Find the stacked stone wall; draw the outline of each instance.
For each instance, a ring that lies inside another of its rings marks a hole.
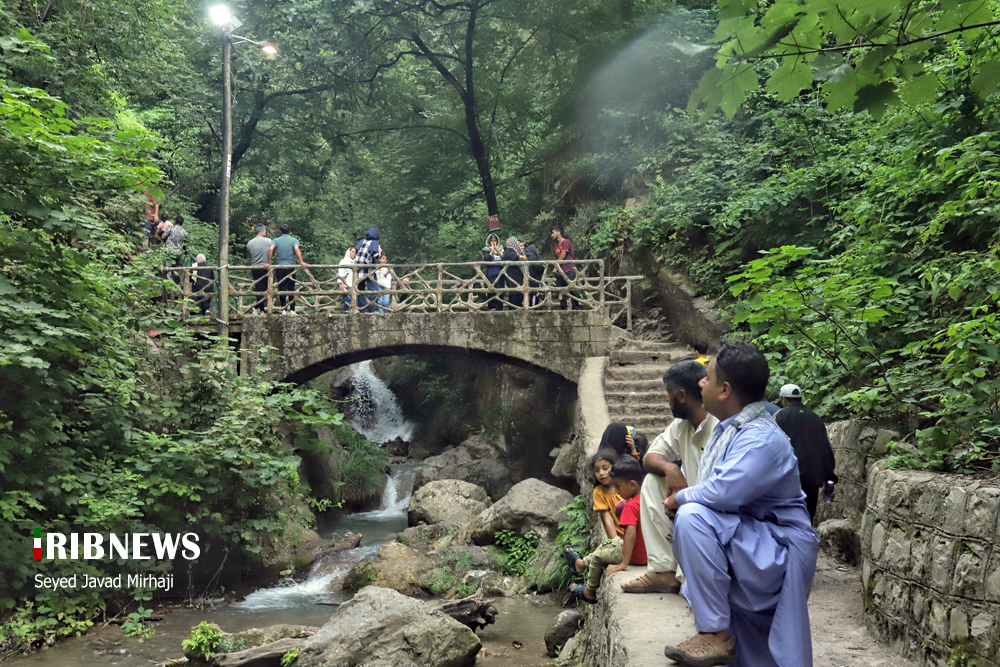
[[[877,462],[869,468],[866,504],[861,525],[862,568],[867,624],[872,632],[898,645],[907,657],[932,665],[1000,667],[1000,653],[997,623],[1000,616],[1000,547],[997,536],[1000,518],[1000,486],[955,476],[925,472],[889,470],[884,462]]]
[[[868,471],[872,463],[887,455],[889,441],[899,437],[898,433],[881,427],[878,423],[855,420],[843,420],[827,424],[827,431],[835,457],[838,480],[835,502],[828,505],[819,504],[816,521],[820,523],[828,519],[845,519],[859,521],[864,511],[868,490]]]

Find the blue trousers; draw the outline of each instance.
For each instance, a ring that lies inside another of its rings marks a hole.
[[[679,508],[674,523],[674,548],[677,561],[685,574],[684,593],[690,604],[698,632],[711,633],[728,629],[736,638],[736,647],[739,664],[745,667],[771,667],[776,665],[768,644],[771,625],[786,572],[788,548],[776,539],[765,523],[744,515],[718,512],[698,503],[686,503]]]

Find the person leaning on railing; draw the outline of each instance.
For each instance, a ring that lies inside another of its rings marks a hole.
[[[212,294],[215,290],[216,278],[216,272],[212,269],[200,268],[207,266],[207,257],[203,254],[198,254],[192,266],[195,270],[191,272],[191,285],[192,295],[195,299],[196,304],[203,316],[208,316],[211,304]]]
[[[280,307],[283,313],[287,312],[294,314],[296,298],[295,294],[296,286],[294,276],[296,271],[294,267],[296,258],[303,268],[310,266],[303,260],[298,240],[290,235],[290,227],[286,224],[282,224],[279,229],[282,235],[274,240],[268,251],[268,263],[265,267],[269,266],[272,259],[276,265],[275,274]],[[285,309],[286,304],[290,304],[287,310]]]
[[[534,307],[538,305],[539,301],[539,295],[536,290],[541,287],[544,275],[544,266],[541,262],[541,258],[537,250],[535,243],[529,241],[524,247],[524,254],[527,260],[533,262],[540,262],[537,264],[531,264],[528,269],[529,277],[529,307]]]
[[[255,237],[246,244],[250,259],[253,282],[253,292],[263,295],[267,292],[269,257],[270,249],[273,245],[273,241],[267,235],[267,227],[263,224],[259,224],[254,227]],[[253,310],[262,311],[266,308],[266,296],[258,296],[253,306]]]

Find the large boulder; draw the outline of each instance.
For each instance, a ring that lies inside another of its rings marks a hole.
[[[490,497],[495,497],[507,489],[511,483],[509,471],[499,460],[498,450],[482,435],[474,435],[457,447],[450,449],[439,455],[426,458],[416,476],[414,482],[415,490],[436,480],[460,480],[482,486]]]
[[[484,488],[477,485],[459,480],[437,480],[424,485],[414,493],[411,499],[408,512],[408,522],[410,526],[415,526],[422,522],[426,524],[450,524],[463,527],[492,504]]]
[[[434,568],[434,564],[431,559],[408,546],[394,541],[381,549],[373,562],[361,564],[352,569],[343,582],[342,587],[345,592],[353,592],[370,585],[393,589],[407,595],[419,595],[423,593],[421,583]]]
[[[528,479],[517,484],[498,502],[485,510],[473,520],[468,529],[469,536],[474,543],[482,546],[494,543],[496,531],[509,530],[522,535],[532,530],[538,533],[546,540],[555,541],[558,530],[558,523],[562,516],[558,513],[559,509],[572,503],[573,497],[569,492],[547,484],[537,479]]]
[[[548,654],[553,657],[559,656],[562,649],[567,643],[571,637],[575,636],[579,629],[582,616],[579,610],[573,609],[567,609],[558,615],[545,633],[544,638]]]
[[[847,519],[830,519],[821,523],[817,529],[820,540],[820,548],[835,558],[848,564],[856,566],[861,563],[861,551],[860,536],[857,528]]]
[[[465,667],[473,665],[481,646],[480,640],[471,629],[423,602],[384,588],[367,587],[337,609],[327,623],[314,635],[303,643],[297,662],[298,667]]]

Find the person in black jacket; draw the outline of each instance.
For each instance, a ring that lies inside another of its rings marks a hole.
[[[499,263],[503,261],[503,252],[499,245],[499,237],[494,233],[490,233],[487,238],[487,245],[483,249],[483,262],[497,263],[497,266],[488,266],[485,270],[486,278],[493,287],[504,287],[501,276],[503,266]],[[487,296],[487,306],[488,310],[503,310],[503,303],[496,295],[496,293],[491,291]]]
[[[788,437],[798,460],[801,486],[806,496],[806,503],[811,518],[815,518],[820,489],[828,481],[838,482],[835,472],[835,459],[822,418],[806,408],[802,403],[801,389],[795,384],[787,384],[781,387],[780,393],[782,409],[774,415],[775,421]]]
[[[503,260],[506,262],[526,261],[522,245],[516,237],[512,236],[507,239],[505,248],[503,254]],[[520,266],[506,266],[506,287],[516,289],[522,289],[524,282],[524,272]],[[523,292],[507,292],[507,299],[513,308],[523,308]]]

